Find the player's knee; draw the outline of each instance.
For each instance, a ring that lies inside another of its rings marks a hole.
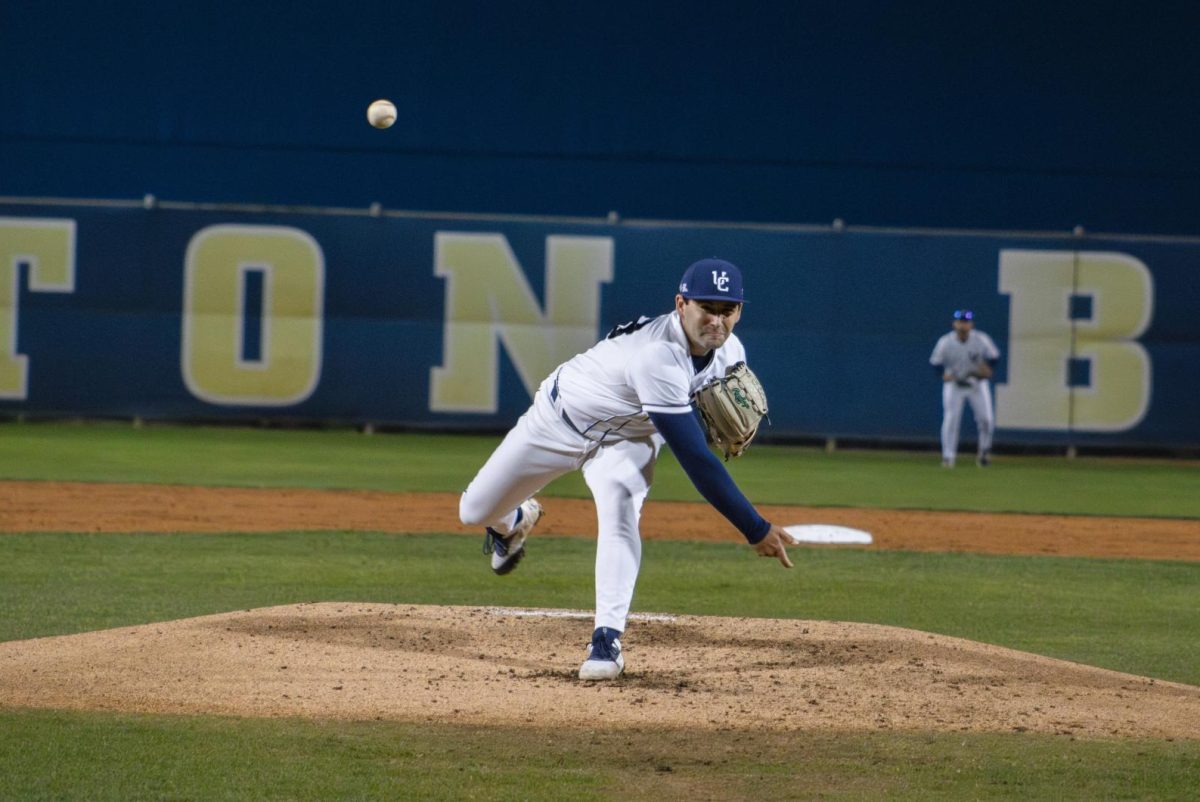
[[[480,526],[486,524],[491,511],[485,508],[468,492],[464,492],[460,498],[459,511],[460,521],[466,526]]]

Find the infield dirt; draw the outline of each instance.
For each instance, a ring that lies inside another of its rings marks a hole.
[[[479,530],[462,526],[457,519],[458,495],[279,489],[257,489],[156,485],[34,482],[0,482],[0,531],[149,532],[246,532],[320,530],[403,532],[441,532],[479,535]],[[778,523],[830,523],[864,529],[874,534],[873,549],[1137,558],[1200,561],[1200,522],[1195,520],[948,512],[760,505],[763,515]],[[644,539],[740,542],[740,535],[707,503],[646,502],[641,526]],[[537,536],[596,536],[595,511],[590,499],[548,498],[546,516],[538,525]]]

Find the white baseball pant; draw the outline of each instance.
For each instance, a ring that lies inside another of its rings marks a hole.
[[[941,430],[942,459],[954,462],[958,447],[964,402],[969,402],[974,416],[978,432],[978,452],[982,454],[991,449],[994,424],[994,418],[990,392],[990,382],[986,379],[973,379],[971,385],[963,388],[953,381],[943,381],[943,420]]]
[[[460,518],[465,525],[490,526],[505,535],[516,522],[516,507],[557,477],[574,470],[581,470],[595,502],[599,527],[595,568],[595,624],[624,632],[640,566],[641,548],[639,525],[641,509],[652,482],[654,465],[663,440],[659,435],[623,440],[598,442],[581,435],[563,420],[561,410],[550,399],[551,378],[541,385],[532,404],[479,471],[460,499]]]

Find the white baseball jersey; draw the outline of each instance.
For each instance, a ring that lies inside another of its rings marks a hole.
[[[678,311],[651,318],[645,317],[614,329],[606,339],[564,363],[557,369],[552,392],[566,419],[579,432],[592,439],[627,439],[647,436],[656,432],[646,413],[686,413],[691,411],[690,396],[695,390],[715,378],[724,377],[729,367],[746,358],[743,344],[732,333],[702,369],[696,371]]]
[[[459,515],[463,523],[490,527],[504,535],[515,531],[518,506],[559,476],[581,470],[597,507],[597,544],[595,578],[596,606],[595,626],[624,632],[641,561],[640,515],[663,439],[650,421],[648,413],[691,413],[690,393],[746,357],[742,343],[732,334],[697,371],[677,312],[646,318],[615,328],[606,339],[559,366],[539,387],[532,404],[474,478],[460,500]]]
[[[957,380],[968,380],[981,361],[999,359],[1000,353],[991,338],[984,332],[973,329],[968,332],[966,341],[960,341],[955,330],[942,336],[937,342],[930,358],[930,364],[941,366]]]

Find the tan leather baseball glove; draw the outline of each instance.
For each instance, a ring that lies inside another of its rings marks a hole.
[[[755,375],[743,361],[728,368],[725,378],[713,380],[696,391],[692,397],[704,421],[709,440],[724,452],[726,462],[731,457],[741,456],[757,433],[760,422],[768,413],[767,399],[761,384]]]

